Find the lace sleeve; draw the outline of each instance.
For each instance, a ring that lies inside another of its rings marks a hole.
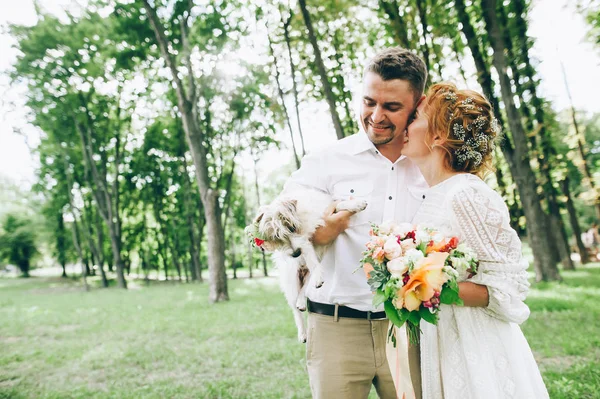
[[[493,317],[509,322],[522,323],[529,317],[530,310],[524,302],[529,288],[529,283],[527,279],[527,263],[522,257],[520,240],[516,232],[510,227],[508,210],[502,198],[482,181],[477,181],[461,189],[451,198],[451,207],[461,232],[462,240],[477,253],[480,261],[479,272],[469,281],[487,286],[489,294],[489,306],[483,310]]]

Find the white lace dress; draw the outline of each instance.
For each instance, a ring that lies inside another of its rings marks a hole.
[[[523,322],[529,317],[530,310],[524,303],[529,287],[526,271],[527,264],[522,258],[520,241],[515,231],[510,227],[508,210],[503,199],[478,177],[468,174],[459,174],[427,190],[424,201],[414,218],[413,223],[430,225],[439,229],[445,234],[454,235],[477,252],[480,262],[479,273],[469,281],[488,286],[489,304],[487,308],[466,307],[442,305],[437,326],[426,323],[420,323],[423,333],[421,339],[421,370],[423,399],[528,399],[549,397],[531,350],[518,324]]]

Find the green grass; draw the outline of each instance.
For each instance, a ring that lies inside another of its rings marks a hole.
[[[208,288],[206,284],[130,283],[130,290],[94,289],[88,293],[82,292],[77,281],[38,277],[29,279],[0,279],[0,398],[309,398],[310,392],[304,362],[304,345],[297,343],[295,325],[274,278],[242,279],[230,282],[230,302],[210,306],[207,301]],[[535,285],[527,301],[533,311],[531,317],[522,327],[536,356],[552,398],[600,398],[600,265],[596,264],[574,272],[562,272],[566,282]]]

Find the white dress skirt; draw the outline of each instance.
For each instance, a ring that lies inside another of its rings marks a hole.
[[[531,313],[524,302],[528,291],[527,262],[522,259],[520,239],[509,223],[509,214],[504,200],[476,175],[458,174],[431,188],[426,192],[426,197],[414,218],[412,223],[434,227],[444,234],[457,237],[476,252],[480,261],[479,272],[470,281],[487,286],[489,293],[489,305],[485,308],[441,305],[438,324],[421,323],[422,334],[420,343],[422,392],[423,399],[540,399],[549,397],[531,350],[519,326]],[[393,375],[397,376],[398,397],[414,398],[410,377],[400,377],[400,373],[408,373],[406,356],[400,355],[406,345],[404,341],[395,351],[388,343],[389,364]],[[406,337],[398,330],[398,336]]]

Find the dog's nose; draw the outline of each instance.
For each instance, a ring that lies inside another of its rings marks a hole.
[[[300,248],[298,248],[292,253],[292,257],[295,258],[299,257],[300,256],[302,252]]]

